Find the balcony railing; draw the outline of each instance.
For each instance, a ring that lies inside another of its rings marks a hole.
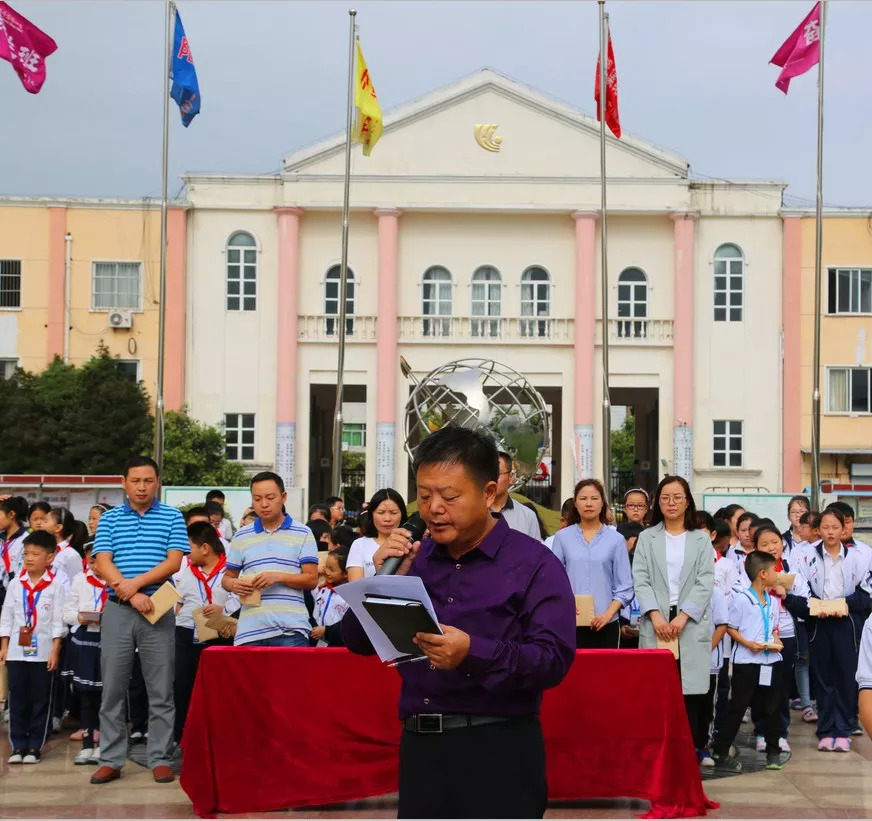
[[[671,346],[673,342],[673,319],[608,319],[609,344],[625,346],[639,345],[644,346]],[[597,319],[596,328],[596,344],[602,344],[602,321]]]
[[[298,338],[302,341],[328,341],[337,339],[339,330],[339,318],[335,315],[299,315],[298,320]],[[359,341],[374,341],[376,337],[376,316],[346,316],[346,338],[348,342]]]
[[[574,320],[565,318],[531,317],[510,318],[502,317],[444,317],[419,315],[415,316],[403,316],[398,319],[400,341],[410,342],[467,342],[534,343],[541,341],[572,343],[574,336]]]

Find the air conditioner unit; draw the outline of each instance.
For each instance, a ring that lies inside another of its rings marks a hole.
[[[133,321],[133,315],[132,311],[126,310],[111,310],[108,314],[108,322],[110,327],[114,329],[128,329],[132,327]]]

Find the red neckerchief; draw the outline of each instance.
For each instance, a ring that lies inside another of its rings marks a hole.
[[[783,559],[779,559],[776,564],[775,567],[775,571],[779,573],[783,572]]]
[[[58,554],[64,549],[69,546],[69,544],[68,540],[64,540],[59,543],[58,544],[56,550],[56,555]]]
[[[20,535],[25,529],[21,528],[10,538],[0,541],[0,552],[5,570],[7,574],[11,573],[11,559],[9,552],[11,545]]]
[[[55,576],[50,569],[46,569],[49,579],[41,578],[35,586],[31,588],[28,571],[24,570],[20,578],[21,583],[27,593],[27,603],[25,609],[25,623],[27,627],[32,627],[35,631],[37,623],[36,596],[49,586],[54,580]]]
[[[209,604],[213,604],[212,593],[212,589],[209,583],[213,580],[220,571],[223,570],[226,564],[226,555],[221,555],[216,564],[210,572],[207,578],[199,568],[191,563],[190,568],[193,575],[201,582]]]
[[[100,601],[101,611],[104,607],[108,597],[108,592],[106,589],[106,582],[98,579],[90,572],[86,572],[85,576],[88,583],[96,588],[101,588],[103,591],[101,595]]]

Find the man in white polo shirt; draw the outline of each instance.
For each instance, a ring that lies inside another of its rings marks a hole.
[[[524,505],[513,500],[509,494],[509,489],[514,481],[516,476],[512,462],[512,458],[508,453],[500,451],[499,456],[499,472],[496,497],[491,508],[492,512],[501,512],[510,528],[526,534],[541,542],[541,532],[536,514]]]

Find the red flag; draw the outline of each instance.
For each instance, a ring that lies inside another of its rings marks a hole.
[[[30,93],[35,94],[39,92],[46,78],[45,59],[57,50],[57,45],[53,39],[24,17],[19,14],[6,3],[0,0],[0,59],[10,62],[25,88]]]
[[[787,95],[790,80],[808,71],[820,61],[821,19],[821,3],[818,2],[804,20],[783,44],[769,62],[782,68],[775,85]]]
[[[608,37],[607,50],[608,58],[606,78],[606,112],[605,119],[607,125],[617,139],[621,137],[621,130],[618,107],[618,96],[616,66],[610,33],[609,29],[607,33]],[[600,56],[598,56],[595,80],[594,98],[597,104],[597,121],[601,119],[600,92]]]

